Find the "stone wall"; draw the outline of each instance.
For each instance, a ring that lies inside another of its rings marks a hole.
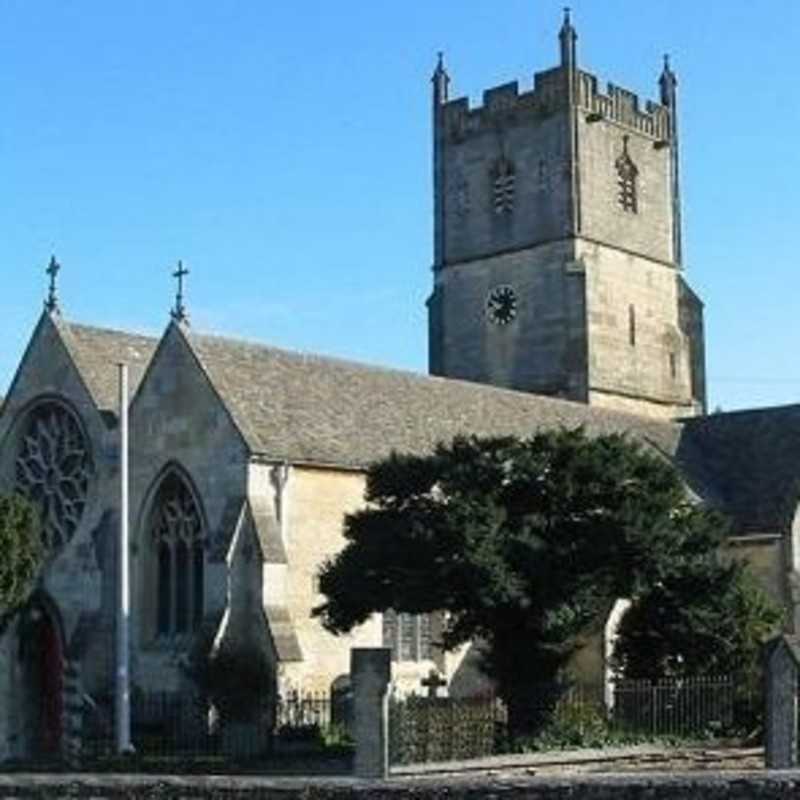
[[[285,542],[290,569],[287,578],[286,597],[304,660],[281,667],[287,684],[307,690],[328,691],[335,679],[349,674],[350,647],[373,647],[381,645],[381,627],[379,614],[350,634],[336,637],[325,631],[317,618],[311,616],[312,609],[325,599],[318,591],[317,573],[325,559],[338,553],[344,546],[343,527],[344,515],[363,506],[364,474],[360,472],[344,472],[339,470],[293,467],[285,489]]]
[[[383,646],[382,617],[378,613],[347,635],[335,636],[324,630],[318,618],[312,616],[312,609],[325,599],[318,591],[318,572],[325,559],[336,555],[344,546],[343,526],[345,515],[364,507],[365,474],[361,472],[309,467],[293,466],[285,486],[283,503],[285,543],[289,566],[283,591],[302,654],[302,660],[280,664],[282,689],[296,688],[306,691],[329,691],[334,681],[348,677],[350,666],[350,649],[356,647],[374,648]],[[456,694],[471,694],[488,686],[472,661],[462,661],[469,647],[451,655],[434,650],[433,658],[414,661],[392,662],[392,682],[401,693],[421,692],[421,681],[433,668],[450,676],[458,675]],[[265,595],[274,590],[265,584]]]
[[[118,519],[117,498],[117,433],[106,426],[72,361],[62,339],[69,331],[60,330],[47,315],[43,315],[37,327],[6,399],[0,419],[0,492],[12,491],[15,481],[15,460],[30,410],[40,402],[52,400],[69,408],[79,422],[90,452],[93,469],[82,514],[71,538],[47,561],[40,585],[57,605],[65,640],[64,645],[69,648],[82,617],[100,611],[103,597],[113,588],[110,581],[101,579],[101,566],[105,566],[110,549],[106,540],[109,524]],[[110,624],[107,614],[104,622]]]
[[[436,374],[521,390],[585,400],[586,340],[583,272],[574,270],[574,244],[564,241],[531,249],[499,255],[448,267],[437,274],[434,294],[430,304],[431,326],[437,338],[431,342],[431,371]],[[508,325],[493,325],[487,318],[486,303],[490,291],[496,286],[511,286],[517,297],[516,319]]]
[[[557,239],[567,234],[569,214],[569,172],[563,168],[568,158],[568,117],[565,110],[548,116],[538,115],[530,108],[514,113],[505,102],[506,97],[512,106],[516,101],[515,85],[487,91],[489,105],[484,115],[494,123],[471,126],[458,113],[458,100],[444,111],[449,123],[443,137],[444,250],[443,261],[447,264],[483,257],[499,251],[526,248],[536,243]],[[514,173],[513,213],[496,213],[493,192],[494,172],[500,159],[505,157]]]
[[[105,424],[72,361],[63,339],[70,332],[45,314],[41,317],[6,399],[0,418],[0,492],[10,492],[15,486],[15,465],[22,438],[27,432],[31,412],[40,403],[52,402],[67,410],[78,423],[90,456],[92,467],[83,510],[69,539],[51,552],[40,577],[37,595],[48,604],[48,614],[59,633],[65,658],[81,660],[89,667],[94,667],[87,646],[86,630],[90,629],[98,640],[110,641],[113,605],[109,613],[101,613],[102,599],[114,586],[100,571],[113,556],[106,537],[118,518],[117,495],[116,432]],[[16,625],[11,625],[0,638],[0,757],[29,755],[36,739],[38,726],[25,708],[25,674],[19,658],[20,643]],[[86,669],[86,690],[95,693],[104,681],[98,670]]]
[[[694,414],[691,387],[692,360],[688,343],[679,326],[679,282],[675,269],[659,262],[615,248],[580,240],[577,256],[585,266],[588,339],[590,404],[667,419]]]
[[[617,776],[575,776],[548,778],[509,775],[385,781],[307,778],[281,779],[218,777],[100,776],[49,775],[30,776],[0,775],[0,798],[90,797],[95,799],[144,797],[157,798],[247,798],[298,800],[384,800],[389,797],[398,800],[455,800],[491,797],[507,800],[641,800],[794,800],[800,792],[800,772],[796,771],[693,773]]]
[[[670,263],[674,260],[672,250],[672,218],[669,147],[656,148],[654,137],[610,121],[587,122],[584,115],[578,114],[578,132],[580,175],[581,236],[648,257]],[[624,137],[628,137],[627,147],[629,156],[637,169],[637,213],[623,210],[618,202],[619,189],[616,162],[624,154]]]

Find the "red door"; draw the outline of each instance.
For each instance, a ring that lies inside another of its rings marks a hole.
[[[41,755],[58,755],[60,751],[63,731],[63,653],[60,632],[49,614],[43,612],[40,620],[35,629],[36,644],[34,652],[38,654],[38,663],[33,668],[39,672],[35,685],[38,685],[38,749]]]

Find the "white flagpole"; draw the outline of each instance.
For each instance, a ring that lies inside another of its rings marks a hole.
[[[119,566],[118,583],[119,588],[116,621],[116,672],[115,695],[116,745],[118,754],[130,753],[133,749],[130,737],[129,649],[130,599],[129,574],[129,521],[128,470],[129,466],[128,411],[129,400],[127,363],[119,363],[119,422],[120,440],[119,444],[120,506]]]

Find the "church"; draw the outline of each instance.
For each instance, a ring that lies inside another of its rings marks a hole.
[[[583,426],[588,433],[628,432],[676,464],[696,497],[733,517],[732,553],[748,559],[767,590],[785,609],[789,629],[800,623],[800,406],[706,414],[703,304],[686,282],[682,262],[677,80],[667,61],[658,81],[658,102],[645,102],[617,85],[606,88],[578,65],[575,29],[567,13],[558,37],[560,60],[523,91],[514,82],[487,90],[479,107],[450,96],[450,79],[441,56],[432,79],[434,214],[433,286],[429,301],[429,377],[203,334],[192,329],[180,288],[167,326],[160,339],[71,321],[58,302],[55,259],[46,304],[0,409],[0,492],[22,492],[40,507],[47,558],[35,594],[0,636],[0,760],[64,749],[66,709],[79,696],[101,705],[113,697],[120,489],[120,421],[116,365],[129,369],[129,475],[131,684],[136,692],[183,692],[185,654],[200,635],[258,645],[274,668],[277,690],[328,690],[347,677],[351,646],[391,646],[397,685],[414,685],[433,668],[445,677],[453,694],[474,692],[482,680],[467,655],[437,649],[436,618],[387,612],[342,638],[327,634],[309,612],[320,602],[316,575],[322,562],[343,547],[342,516],[364,505],[365,468],[393,451],[423,453],[461,433],[529,435],[537,429]],[[588,669],[602,669],[603,644],[586,654]]]

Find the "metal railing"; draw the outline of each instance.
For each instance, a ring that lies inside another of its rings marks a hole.
[[[593,746],[657,739],[714,739],[722,736],[749,733],[757,726],[763,703],[760,691],[745,686],[732,676],[703,676],[652,681],[617,681],[613,688],[613,702],[607,705],[605,686],[556,683],[532,685],[517,711],[523,738],[514,738],[508,727],[508,712],[501,701],[490,696],[462,699],[411,696],[404,699],[392,699],[390,706],[390,762],[394,764],[473,758],[530,747],[541,749]]]
[[[338,741],[345,741],[351,716],[349,698],[333,699],[326,693],[292,693],[285,697],[266,698],[264,703],[255,702],[244,716],[241,709],[235,714],[213,705],[199,695],[164,692],[136,693],[131,700],[131,738],[137,757],[180,761],[187,758],[241,759],[270,758],[281,751],[321,749],[331,729],[339,725]],[[84,702],[80,731],[82,759],[106,759],[114,755],[113,703],[101,702],[87,697]]]
[[[610,719],[616,727],[658,736],[714,735],[746,725],[760,709],[761,696],[730,676],[703,676],[683,679],[676,678],[653,681],[620,681],[614,687],[614,704],[610,712]]]
[[[308,693],[290,692],[286,696],[278,698],[275,711],[275,727],[278,732],[288,729],[297,729],[314,728],[322,730],[330,727],[336,714],[331,696],[324,692]]]
[[[397,764],[474,758],[530,746],[540,748],[594,746],[654,738],[711,739],[737,732],[749,733],[757,729],[763,701],[759,690],[749,690],[731,676],[715,676],[651,681],[618,681],[613,688],[613,702],[606,706],[603,687],[549,683],[532,686],[524,703],[526,743],[510,739],[508,713],[502,702],[492,695],[459,699],[412,696],[390,700],[390,762]],[[194,759],[211,759],[223,765],[256,759],[264,762],[287,755],[329,753],[334,745],[349,746],[352,729],[352,699],[347,693],[293,692],[261,704],[255,703],[247,718],[216,708],[199,695],[168,693],[136,693],[131,702],[132,740],[139,758],[152,758],[179,765]],[[80,732],[82,760],[106,759],[114,755],[113,703],[85,697]]]

